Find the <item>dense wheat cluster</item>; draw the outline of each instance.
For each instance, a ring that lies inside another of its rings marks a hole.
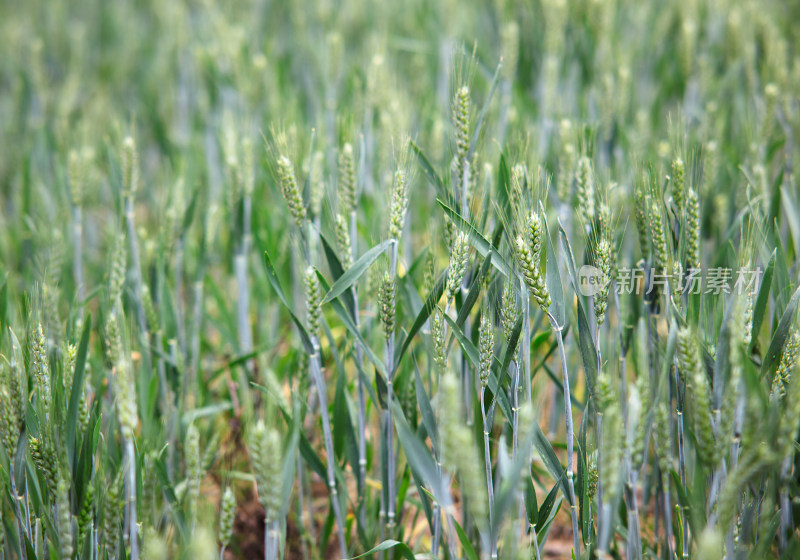
[[[800,134],[800,4],[770,0],[611,1],[591,0],[397,1],[35,0],[0,4],[0,559],[327,559],[334,558],[728,560],[800,557],[800,193],[795,174]]]

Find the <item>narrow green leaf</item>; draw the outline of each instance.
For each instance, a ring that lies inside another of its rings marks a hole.
[[[333,411],[333,427],[334,451],[338,456],[342,456],[344,449],[344,445],[347,440],[356,441],[355,432],[346,399],[346,376],[341,372],[337,377]],[[358,463],[351,463],[357,479],[359,475]]]
[[[341,262],[332,245],[320,231],[319,235],[332,277],[334,282],[338,281],[345,272],[342,266]],[[354,318],[357,311],[355,308],[355,301],[353,297],[352,290],[346,290],[343,295],[344,303]]]
[[[374,548],[360,555],[351,558],[350,560],[354,560],[360,558],[372,555],[376,553],[396,548],[403,558],[410,560],[416,560],[414,555],[410,548],[406,544],[393,540],[385,540]]]
[[[264,255],[265,266],[267,270],[267,276],[268,280],[277,294],[284,306],[288,311],[291,318],[297,327],[304,347],[309,354],[313,354],[314,350],[310,337],[305,327],[300,319],[296,316],[288,302],[281,287],[274,267],[267,251],[265,250]]]
[[[520,338],[523,322],[523,316],[521,313],[515,324],[510,337],[508,341],[500,373],[507,372],[512,360],[513,360],[516,353]]]
[[[323,304],[329,302],[338,297],[344,292],[350,288],[386,250],[395,240],[387,240],[373,247],[365,253],[348,269],[334,283],[322,301]]]
[[[789,188],[785,181],[780,188],[781,194],[781,206],[787,219],[788,226],[792,237],[793,244],[796,249],[800,246],[800,212],[798,208],[797,202],[792,193],[794,189]]]
[[[492,253],[488,252],[485,258],[478,273],[473,280],[472,284],[466,298],[464,300],[457,316],[456,322],[459,326],[463,326],[468,316],[478,299],[486,276],[489,271],[492,259]]]
[[[552,446],[540,428],[538,422],[532,422],[533,434],[533,444],[554,480],[561,486],[564,495],[569,502],[569,494],[567,481],[565,471],[558,458]]]
[[[435,445],[437,433],[437,428],[434,414],[417,365],[416,360],[414,361],[415,387],[416,397],[420,410],[424,427],[434,445]]]
[[[492,263],[501,273],[507,277],[511,274],[511,268],[506,261],[492,245],[470,222],[466,220],[457,212],[440,199],[437,199],[438,203],[452,220],[455,225],[464,233],[468,235],[470,242],[475,248],[481,256],[485,257],[488,253],[492,253]]]
[[[353,321],[341,301],[337,298],[329,302],[332,307],[344,324],[347,330],[355,337],[357,342],[361,345],[362,349],[368,358],[379,371],[385,376],[386,374],[385,367],[382,361],[375,354],[366,342]],[[328,290],[328,283],[322,274],[316,269],[317,276],[323,289]]]
[[[574,256],[567,234],[559,220],[559,231],[562,245],[567,255],[567,262],[569,275],[573,286],[573,288],[579,303],[582,299],[578,281]]]
[[[87,315],[77,353],[75,364],[75,368],[71,390],[69,404],[66,421],[67,441],[67,450],[70,464],[74,469],[74,456],[76,440],[76,430],[79,404],[81,395],[84,388],[84,377],[92,322],[91,315]]]
[[[199,189],[195,189],[190,202],[186,209],[182,220],[181,231],[181,235],[184,235],[188,230],[192,222],[195,213],[197,200],[199,192]]]
[[[741,324],[735,324],[742,320],[732,316],[734,309],[733,303],[729,301],[724,314],[717,341],[715,358],[708,357],[711,366],[712,394],[712,402],[715,409],[719,410],[722,405],[723,392],[728,375],[729,369],[730,339],[731,329],[741,328]],[[679,394],[680,405],[683,406],[683,397]],[[705,361],[706,355],[705,350],[703,350],[703,358]]]
[[[462,546],[463,552],[467,560],[479,560],[478,556],[469,538],[461,526],[454,517],[453,521],[458,538]]]
[[[438,196],[449,198],[447,190],[442,179],[435,170],[435,169],[429,160],[413,140],[409,140],[409,144],[420,163],[424,173],[435,188]]]
[[[225,401],[189,411],[184,414],[182,419],[182,423],[187,426],[193,423],[198,419],[208,417],[212,417],[222,412],[233,409],[233,404],[229,401]]]
[[[507,214],[509,209],[510,203],[509,187],[510,183],[510,174],[505,154],[501,152],[498,165],[497,190],[500,200],[500,208],[503,213]]]
[[[553,510],[553,506],[554,506],[560,485],[557,482],[551,489],[540,507],[536,521],[536,526],[540,529],[544,527]]]
[[[590,396],[593,395],[594,388],[598,373],[597,368],[597,351],[592,337],[590,328],[582,304],[578,300],[577,310],[578,322],[579,346],[585,374],[587,382],[587,388]]]
[[[529,452],[519,453],[516,459],[511,463],[505,443],[501,441],[498,450],[498,459],[501,471],[507,473],[501,476],[500,484],[495,494],[494,507],[492,511],[492,519],[491,536],[493,541],[497,538],[501,528],[504,524],[503,520],[507,513],[511,512],[514,520],[517,517],[520,492],[520,480],[524,474],[526,479],[530,481],[529,468]],[[530,450],[530,441],[526,441],[521,444],[522,449]]]
[[[230,360],[224,365],[212,371],[211,378],[215,378],[226,371],[247,363],[257,357],[266,350],[274,347],[274,342],[261,345],[252,351],[235,357]],[[167,361],[175,367],[177,367],[171,359]]]
[[[437,472],[436,463],[429,449],[410,428],[397,401],[393,401],[393,411],[392,418],[397,432],[398,440],[402,448],[415,479],[419,481],[421,486],[426,486],[432,491],[432,495],[441,503],[448,489],[444,486],[442,478]]]
[[[460,326],[452,319],[448,315],[444,315],[444,317],[450,326],[453,334],[474,368],[479,368],[480,364],[479,359],[479,354],[477,349],[474,345],[464,333]]]
[[[532,478],[529,476],[525,476],[525,486],[524,490],[525,494],[525,504],[526,512],[529,524],[533,525],[537,522],[539,510],[535,487]]]
[[[448,270],[445,269],[425,301],[425,303],[418,314],[409,332],[407,333],[398,353],[393,370],[396,371],[401,359],[407,350],[414,337],[426,322],[436,306],[444,291],[447,278]]]
[[[751,351],[757,342],[759,333],[761,328],[769,299],[770,291],[776,262],[777,250],[775,249],[772,253],[765,270],[754,306],[752,320],[752,338],[748,350]]]
[[[550,529],[563,501],[563,498],[559,497],[555,502],[551,510],[549,515],[538,529],[537,537],[540,549],[543,548],[548,537]],[[589,555],[585,556],[588,560]],[[573,559],[575,553],[573,550]]]
[[[7,310],[8,298],[7,294],[8,288],[7,276],[4,276],[0,285],[0,332],[2,332],[4,326],[8,324]]]
[[[296,423],[292,428],[291,435],[289,439],[289,443],[283,453],[283,462],[281,472],[282,504],[281,511],[284,516],[287,512],[289,507],[290,499],[294,486],[295,472],[297,464],[297,452],[299,444],[299,431]]]

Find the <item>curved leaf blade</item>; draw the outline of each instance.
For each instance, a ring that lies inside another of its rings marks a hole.
[[[268,280],[277,294],[284,306],[288,311],[292,320],[297,327],[304,347],[309,354],[314,354],[314,349],[310,337],[305,327],[302,322],[293,311],[281,287],[275,270],[268,252],[265,250],[264,255],[265,266],[267,270],[267,276]]]
[[[452,220],[455,225],[464,233],[468,235],[470,242],[475,248],[481,256],[485,257],[488,253],[492,253],[492,263],[501,273],[507,277],[512,273],[512,269],[507,262],[497,250],[470,222],[466,220],[455,210],[440,199],[436,199],[438,203]]]
[[[387,240],[373,247],[365,253],[348,269],[336,280],[322,301],[323,304],[327,303],[338,297],[358,281],[358,280],[391,244],[396,242],[393,240]]]

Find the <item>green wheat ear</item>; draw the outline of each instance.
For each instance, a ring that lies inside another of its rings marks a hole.
[[[437,308],[432,315],[431,320],[431,337],[433,342],[434,354],[433,360],[438,372],[440,376],[446,369],[447,362],[445,346],[445,338],[444,319],[441,311]]]
[[[73,544],[72,519],[69,497],[69,484],[63,477],[58,481],[56,493],[56,502],[58,535],[61,558],[72,558],[74,548]]]
[[[745,343],[744,333],[740,329],[730,328],[731,335],[729,343],[729,354],[730,376],[725,386],[718,422],[714,464],[719,464],[731,446],[736,409],[739,399],[744,360],[743,353],[749,342]],[[732,313],[732,317],[741,316],[744,305],[740,299],[736,304]]]
[[[551,303],[549,291],[546,285],[537,262],[533,261],[533,254],[522,236],[518,236],[515,245],[515,253],[519,267],[526,285],[531,295],[538,305],[545,311],[549,310]]]
[[[232,490],[230,487],[226,487],[222,497],[219,527],[219,540],[223,547],[227,547],[230,543],[233,532],[233,527],[236,510],[236,499]]]
[[[528,241],[531,252],[532,259],[534,263],[540,263],[543,235],[543,227],[541,218],[538,209],[531,212],[528,218],[527,224],[528,236]]]
[[[678,331],[678,362],[687,383],[687,395],[693,406],[693,413],[694,429],[697,440],[698,459],[706,465],[712,464],[715,456],[715,444],[714,431],[711,421],[711,398],[710,389],[698,346],[697,336],[693,329],[685,327]]]
[[[33,374],[34,385],[43,410],[48,417],[51,411],[52,396],[50,378],[50,368],[48,363],[47,350],[47,342],[40,322],[33,331],[30,348]]]
[[[614,391],[608,370],[602,369],[599,375],[596,384],[598,411],[602,418],[602,427],[599,458],[599,469],[600,481],[605,493],[602,498],[605,504],[618,493],[621,481],[620,472],[624,447],[623,437],[624,433],[620,403]]]
[[[401,169],[397,169],[395,173],[392,194],[390,217],[389,237],[399,241],[402,233],[405,220],[408,203],[407,181],[405,172]]]
[[[775,376],[780,376],[785,394],[783,398],[783,410],[780,416],[778,435],[776,439],[777,448],[782,458],[788,456],[794,448],[798,425],[800,418],[800,333],[794,330],[784,349],[784,353]]]
[[[655,448],[658,465],[663,477],[667,477],[672,465],[672,443],[670,419],[667,404],[660,400],[655,405],[653,423],[653,430],[656,443]]]
[[[113,307],[121,296],[127,269],[127,256],[125,240],[123,235],[120,233],[115,236],[110,268],[108,284],[108,300]]]
[[[470,244],[467,235],[461,231],[456,237],[454,241],[450,256],[450,264],[447,283],[447,292],[449,300],[453,299],[460,288],[465,274],[468,261]]]
[[[439,403],[441,456],[442,466],[452,473],[459,472],[461,479],[461,491],[468,499],[469,509],[479,527],[486,523],[487,505],[487,496],[477,452],[469,428],[463,423],[461,399],[459,383],[454,374],[446,373],[441,377],[439,389]]]
[[[141,558],[145,560],[168,560],[170,551],[165,540],[155,528],[151,527],[146,527],[142,539],[143,540],[142,547]]]
[[[696,556],[697,560],[716,560],[724,557],[723,546],[723,540],[719,532],[716,528],[706,527],[700,535],[697,541],[698,542]]]
[[[672,189],[673,199],[678,209],[679,214],[683,212],[684,206],[686,199],[686,190],[685,169],[683,159],[677,158],[672,163]]]
[[[697,192],[693,188],[689,188],[687,193],[686,208],[686,233],[687,261],[690,268],[699,269],[700,265],[700,210]]]
[[[137,409],[134,376],[130,360],[126,357],[120,356],[116,362],[117,378],[117,393],[116,398],[118,419],[124,440],[130,440],[133,436],[136,427],[138,423]]]
[[[561,144],[561,154],[559,160],[557,181],[556,185],[557,195],[562,204],[568,204],[571,198],[573,181],[575,176],[576,156],[576,150],[571,138],[572,136],[572,125],[571,121],[567,119],[563,119],[559,125]]]
[[[266,511],[266,517],[267,523],[277,520],[281,510],[282,498],[281,470],[282,460],[282,449],[280,435],[276,429],[266,427],[263,421],[259,420],[252,434],[250,446],[250,452],[259,495],[259,500]]]
[[[341,150],[339,158],[339,174],[338,191],[339,209],[342,214],[347,216],[355,210],[357,193],[356,183],[355,164],[353,149],[351,143],[345,143]]]
[[[307,267],[305,274],[305,290],[306,306],[308,318],[308,327],[310,334],[315,337],[319,334],[320,328],[321,304],[321,290],[319,280],[313,267]]]
[[[4,519],[3,508],[0,508],[0,527],[3,527],[3,530],[0,530],[0,550],[5,550],[6,541],[5,538],[5,523]]]
[[[311,167],[309,181],[309,205],[312,215],[317,219],[321,217],[322,211],[322,205],[325,197],[326,181],[324,174],[324,155],[322,151],[315,151],[311,160]]]
[[[138,152],[135,140],[131,136],[127,136],[123,141],[122,154],[122,169],[123,191],[125,195],[131,197],[135,195],[139,185],[139,169]]]
[[[277,162],[279,182],[283,196],[298,227],[303,228],[307,218],[307,213],[303,201],[302,195],[298,186],[293,166],[288,157],[281,155]]]
[[[776,400],[783,400],[785,397],[800,354],[800,332],[794,328],[785,342],[782,356],[772,382],[771,389],[771,399]]]
[[[469,148],[470,136],[470,92],[468,86],[462,86],[457,90],[453,104],[453,119],[455,131],[456,142],[455,165],[455,177],[458,183],[459,190],[464,181],[464,174],[468,163],[467,159]]]
[[[388,341],[395,330],[395,309],[396,287],[394,278],[386,271],[379,286],[378,297],[380,317],[381,322],[384,332],[385,337]]]
[[[502,297],[502,323],[504,335],[507,341],[510,340],[519,315],[517,299],[517,292],[512,278],[506,280]]]
[[[187,486],[187,493],[190,515],[193,523],[196,520],[201,478],[201,461],[199,432],[194,424],[188,427],[184,448]]]
[[[481,316],[479,331],[479,353],[480,357],[479,380],[483,388],[487,387],[493,359],[494,355],[494,333],[491,319],[487,308]]]
[[[587,156],[582,156],[579,161],[576,176],[578,206],[578,211],[584,223],[589,224],[594,220],[595,214],[595,208],[596,192],[592,162]]]
[[[646,258],[649,253],[649,239],[648,234],[649,230],[648,217],[648,211],[644,187],[642,183],[637,181],[634,188],[634,218],[639,240],[640,248],[642,255]]]
[[[13,342],[12,354],[8,366],[0,361],[0,443],[4,448],[8,457],[13,461],[16,455],[17,444],[25,425],[25,411],[24,404],[27,399],[23,396],[27,393],[27,378],[23,379],[16,355],[18,351],[18,343],[12,334]]]
[[[336,241],[340,259],[343,270],[348,270],[353,264],[352,246],[350,237],[348,220],[347,220],[340,214],[336,216],[335,231]]]
[[[593,302],[594,311],[597,323],[601,324],[605,321],[613,263],[612,248],[610,243],[606,238],[602,238],[597,244],[595,251],[595,264],[602,274],[602,282],[598,292],[594,295]]]

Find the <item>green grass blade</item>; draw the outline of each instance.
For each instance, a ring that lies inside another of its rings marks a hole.
[[[87,315],[77,352],[75,364],[75,368],[71,390],[67,415],[66,419],[67,449],[69,462],[72,468],[76,468],[74,463],[75,455],[76,431],[79,403],[84,387],[84,379],[92,321],[91,315]]]
[[[459,541],[462,546],[463,553],[465,556],[466,560],[480,560],[469,538],[464,530],[455,518],[453,518],[453,522]]]
[[[448,271],[446,268],[437,281],[427,298],[422,308],[418,314],[410,330],[406,335],[396,359],[394,369],[396,371],[401,359],[407,350],[413,339],[428,319],[430,315],[434,310],[444,291],[447,279]]]
[[[304,347],[309,354],[314,354],[314,349],[310,337],[303,323],[294,313],[282,289],[272,262],[267,251],[265,251],[264,256],[265,266],[267,270],[267,276],[268,280],[286,309],[289,313],[292,320],[297,327]]]
[[[507,262],[500,254],[497,250],[470,222],[466,220],[455,210],[440,199],[436,200],[458,228],[469,237],[470,242],[475,248],[481,256],[486,257],[487,254],[492,253],[492,263],[501,273],[507,277],[511,274],[511,268]]]
[[[748,350],[750,352],[758,341],[758,337],[763,321],[769,299],[775,267],[778,250],[774,249],[771,255],[764,273],[756,300],[754,306],[752,320],[752,336]]]
[[[466,320],[478,299],[485,279],[490,269],[492,258],[492,253],[488,252],[480,268],[478,273],[473,280],[472,284],[466,298],[464,300],[457,316],[456,322],[459,326],[463,326]]]
[[[533,434],[533,444],[549,472],[553,478],[561,488],[565,497],[569,500],[569,493],[565,471],[558,458],[551,444],[542,431],[537,422],[532,422]]]
[[[418,146],[413,140],[409,140],[409,145],[419,161],[424,173],[428,179],[434,186],[438,196],[446,198],[451,198],[446,188],[442,179],[435,170],[435,169],[429,160]]]
[[[350,560],[352,560],[373,555],[377,553],[393,549],[400,553],[401,557],[407,560],[416,560],[414,555],[408,545],[398,541],[389,539],[382,542],[372,549],[360,555],[352,557]]]
[[[365,253],[347,270],[336,280],[322,301],[323,304],[327,303],[338,297],[352,286],[386,250],[395,241],[391,240],[387,240],[373,247]]]
[[[418,368],[415,360],[414,366],[416,399],[421,413],[423,425],[435,447],[436,439],[438,433],[434,414]]]
[[[386,375],[385,367],[383,363],[372,350],[366,342],[339,298],[328,302],[337,314],[343,323],[346,329],[355,337],[358,344],[360,344],[367,357],[381,374]],[[325,290],[329,290],[328,284],[323,275],[317,269],[316,273],[321,285]]]

